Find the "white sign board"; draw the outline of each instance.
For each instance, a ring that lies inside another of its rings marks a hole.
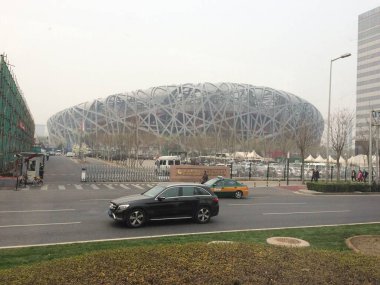
[[[372,125],[380,125],[380,110],[372,110]]]

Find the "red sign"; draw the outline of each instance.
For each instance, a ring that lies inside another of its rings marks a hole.
[[[25,131],[26,128],[25,127],[24,123],[21,121],[20,120],[18,125],[19,127],[20,128]]]

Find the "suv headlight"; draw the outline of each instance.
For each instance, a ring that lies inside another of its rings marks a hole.
[[[119,205],[118,210],[121,211],[122,211],[128,208],[129,206],[129,204],[122,204],[124,205]]]

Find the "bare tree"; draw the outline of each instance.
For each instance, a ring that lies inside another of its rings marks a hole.
[[[300,120],[301,122],[298,128],[297,129],[295,136],[295,141],[296,145],[300,152],[301,158],[301,178],[303,184],[304,182],[304,163],[305,155],[309,150],[312,147],[317,143],[316,138],[315,131],[311,126],[307,124],[305,120]]]
[[[340,181],[340,167],[341,169],[340,159],[343,153],[343,151],[347,142],[352,131],[353,126],[354,112],[350,110],[346,109],[338,110],[338,111],[332,115],[330,127],[331,141],[331,148],[335,151],[336,155],[337,165],[337,180]]]

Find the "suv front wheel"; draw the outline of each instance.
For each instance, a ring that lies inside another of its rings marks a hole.
[[[145,223],[146,217],[145,212],[141,209],[133,209],[126,214],[125,219],[126,225],[129,227],[136,228],[140,227]]]

